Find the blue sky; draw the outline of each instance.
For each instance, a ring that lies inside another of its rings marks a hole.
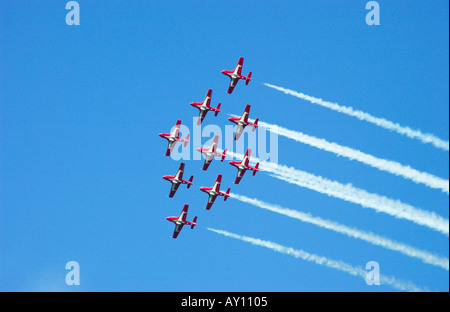
[[[178,118],[192,127],[192,117],[198,114],[188,103],[203,100],[208,88],[213,89],[213,106],[222,101],[222,111],[215,119],[210,112],[204,123],[226,126],[228,114],[241,114],[246,103],[252,104],[252,117],[347,146],[448,179],[449,153],[263,86],[267,82],[358,109],[448,140],[449,134],[449,27],[448,2],[380,1],[381,25],[368,27],[365,22],[365,1],[238,1],[216,2],[198,1],[80,1],[80,26],[65,25],[65,1],[0,1],[0,291],[394,291],[387,285],[367,286],[363,279],[209,232],[207,226],[267,240],[362,267],[371,260],[379,261],[382,274],[395,276],[431,290],[448,291],[449,272],[394,252],[230,199],[225,203],[219,198],[210,211],[204,209],[208,197],[197,188],[211,185],[219,172],[223,175],[223,189],[297,210],[385,236],[449,258],[448,237],[430,229],[275,179],[262,171],[253,177],[248,173],[237,187],[233,183],[237,170],[226,163],[213,162],[206,173],[201,170],[203,160],[186,160],[186,175],[194,174],[194,188],[181,187],[173,199],[168,198],[170,186],[161,176],[175,173],[180,163],[164,156],[166,144],[157,133],[168,132]],[[448,219],[448,194],[279,136],[278,145],[280,163],[432,211]],[[229,81],[220,71],[234,68],[240,55],[245,57],[243,73],[253,72],[251,84],[239,83],[232,95],[226,94]],[[198,216],[198,227],[191,231],[187,226],[176,240],[172,239],[173,225],[164,219],[179,214],[184,203],[190,204],[188,219]],[[80,264],[81,286],[65,286],[65,263],[74,259]]]

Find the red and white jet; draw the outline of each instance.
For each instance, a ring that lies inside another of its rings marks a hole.
[[[224,150],[222,154],[216,152],[218,143],[219,135],[215,135],[212,143],[210,147],[208,148],[197,148],[197,152],[198,151],[205,155],[205,160],[203,168],[203,170],[207,170],[212,160],[217,156],[217,157],[221,157],[221,161],[223,161],[226,155],[226,153],[227,149]]]
[[[256,118],[254,123],[252,123],[248,122],[248,119],[251,105],[247,104],[243,113],[241,117],[234,117],[228,118],[228,120],[236,124],[237,126],[236,134],[235,135],[234,140],[238,140],[243,131],[246,126],[251,126],[253,127],[252,131],[254,131],[258,127],[257,122],[258,124],[258,118]]]
[[[258,170],[259,163],[256,164],[255,167],[250,167],[249,164],[251,150],[252,149],[248,148],[245,154],[243,159],[239,162],[240,161],[230,161],[229,163],[234,166],[238,169],[237,178],[236,176],[235,184],[239,184],[239,183],[246,171],[247,170],[252,170],[253,172],[253,176],[255,175]]]
[[[178,217],[167,217],[166,219],[171,222],[175,223],[175,229],[172,237],[176,239],[178,235],[182,229],[185,224],[192,226],[191,227],[192,230],[197,224],[196,225],[197,215],[192,221],[192,222],[186,220],[188,209],[188,204],[185,204],[183,209],[181,213]]]
[[[220,187],[222,176],[223,175],[219,174],[218,175],[215,182],[213,186],[209,188],[207,187],[200,187],[200,190],[208,194],[209,196],[206,208],[206,210],[209,210],[213,204],[217,196],[224,196],[224,200],[225,202],[229,196],[230,198],[229,191],[230,193],[230,188],[228,188],[226,192],[222,192],[220,191]]]
[[[193,176],[190,177],[189,181],[183,180],[183,175],[185,164],[186,163],[181,163],[176,175],[172,176],[168,175],[163,176],[163,180],[164,179],[172,183],[172,185],[169,196],[171,198],[174,196],[180,184],[187,184],[187,188],[189,189],[191,185],[193,185],[192,180],[193,182]]]
[[[199,109],[199,116],[197,121],[197,125],[201,125],[202,122],[206,115],[208,111],[214,111],[216,117],[219,112],[220,112],[220,107],[221,103],[218,104],[216,109],[210,106],[211,101],[212,91],[213,90],[209,89],[205,98],[203,102],[193,102],[189,104]]]
[[[189,142],[189,138],[190,134],[187,134],[186,138],[184,139],[180,138],[179,135],[180,128],[181,124],[181,120],[177,120],[176,124],[173,128],[171,132],[172,133],[160,133],[159,136],[167,140],[168,140],[168,147],[165,155],[169,157],[174,147],[178,141],[183,142],[184,142],[184,148]]]
[[[252,73],[250,71],[247,77],[242,75],[241,74],[244,58],[240,56],[238,63],[236,67],[233,71],[224,70],[220,71],[225,75],[229,76],[230,78],[230,84],[228,90],[228,92],[230,95],[237,84],[237,82],[241,79],[245,80],[245,84],[248,85],[249,81],[251,81],[251,77]]]

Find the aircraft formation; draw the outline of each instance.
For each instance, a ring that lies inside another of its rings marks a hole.
[[[189,141],[189,133],[184,139],[179,136],[181,120],[177,120],[170,133],[160,133],[159,136],[167,140],[168,144],[165,155],[170,156],[172,151],[178,142],[182,143],[185,148]],[[208,89],[207,93],[203,102],[193,102],[189,104],[198,109],[199,113],[197,121],[197,125],[201,125],[209,111],[214,112],[215,118],[220,111],[221,103],[218,103],[216,108],[211,107],[212,90]],[[198,147],[197,150],[204,155],[205,161],[202,169],[206,171],[214,158],[219,156],[223,163],[226,156],[227,148],[221,152],[217,151],[219,135],[215,135],[209,148]],[[200,187],[200,190],[208,194],[208,198],[206,206],[206,210],[210,210],[214,202],[218,196],[223,196],[225,202],[229,196],[230,188],[227,188],[226,192],[219,191],[223,176],[219,173],[212,187]],[[239,80],[245,80],[246,86],[251,80],[252,71],[246,77],[241,74],[244,58],[240,57],[234,71],[224,70],[220,72],[229,77],[230,81],[227,93],[231,95]],[[227,120],[237,125],[234,140],[238,140],[246,127],[251,126],[253,132],[258,126],[258,117],[252,124],[248,120],[251,105],[247,104],[241,117],[232,117]],[[169,195],[172,198],[181,184],[186,184],[189,189],[193,184],[193,175],[187,180],[183,180],[183,176],[186,164],[182,162],[179,167],[175,175],[166,175],[162,178],[172,183]],[[228,162],[233,166],[237,168],[237,175],[234,183],[238,185],[247,170],[251,170],[254,176],[258,170],[259,162],[253,168],[249,164],[252,149],[248,148],[242,160]],[[173,216],[165,218],[174,223],[175,227],[172,237],[176,239],[184,225],[189,225],[193,229],[197,224],[197,216],[191,221],[187,221],[187,216],[189,205],[185,204],[179,216]]]

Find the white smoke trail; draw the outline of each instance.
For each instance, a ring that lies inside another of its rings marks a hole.
[[[433,212],[423,210],[404,203],[399,200],[395,200],[373,193],[355,187],[350,184],[344,184],[305,172],[291,167],[259,160],[255,157],[252,157],[252,162],[260,162],[259,170],[268,172],[274,177],[293,184],[313,190],[323,194],[361,205],[363,207],[373,209],[378,212],[382,212],[398,218],[405,219],[430,228],[449,236],[449,220],[443,218]],[[241,158],[244,156],[236,153],[228,152],[229,155],[237,158]]]
[[[339,156],[343,156],[352,160],[356,160],[370,166],[402,177],[413,181],[417,183],[421,183],[431,188],[439,189],[448,194],[449,194],[449,181],[435,176],[425,172],[421,172],[408,166],[405,166],[397,162],[376,157],[357,150],[318,138],[304,134],[300,132],[287,129],[276,125],[272,125],[264,122],[259,122],[260,125],[279,135],[281,135],[299,142],[304,143],[317,148],[331,152]]]
[[[385,237],[346,226],[333,221],[323,219],[319,217],[315,217],[310,214],[290,209],[285,208],[241,195],[233,193],[230,193],[231,198],[274,212],[311,224],[343,234],[353,238],[360,239],[375,245],[391,250],[399,252],[410,257],[419,259],[425,263],[437,266],[449,271],[449,259],[424,251],[402,243],[391,240]]]
[[[424,143],[429,143],[442,150],[449,151],[449,141],[445,141],[432,134],[427,133],[423,133],[419,130],[415,130],[392,122],[383,118],[375,117],[362,111],[355,110],[351,107],[342,106],[336,103],[325,101],[319,98],[317,98],[292,90],[269,84],[270,83],[264,83],[265,86],[269,87],[293,96],[330,109],[371,123],[414,139],[418,139]]]
[[[342,261],[333,260],[325,257],[312,254],[302,250],[298,250],[272,242],[246,236],[239,235],[222,230],[207,228],[208,230],[222,235],[249,243],[253,245],[265,247],[277,252],[295,257],[296,258],[300,258],[306,261],[338,270],[354,276],[359,276],[365,280],[368,272],[360,267],[354,267]],[[391,277],[380,275],[380,284],[386,284],[396,289],[404,291],[414,291],[419,292],[424,291],[412,283],[398,280],[394,277]]]
[[[370,166],[410,180],[416,183],[420,183],[432,188],[439,189],[448,194],[449,194],[449,181],[435,176],[428,173],[419,171],[409,166],[405,166],[397,162],[389,160],[378,158],[369,154],[364,153],[358,150],[354,149],[331,142],[326,141],[326,140],[307,135],[301,132],[287,129],[283,127],[259,121],[259,125],[266,128],[270,131],[274,133],[294,140],[335,154],[339,156],[345,157],[351,160],[356,160]],[[236,115],[229,114],[232,116],[236,117]]]

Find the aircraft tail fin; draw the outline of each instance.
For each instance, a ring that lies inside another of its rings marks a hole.
[[[195,176],[191,176],[189,180],[190,184],[189,182],[187,185],[188,190],[192,184],[193,178]]]
[[[252,131],[256,131],[255,130],[258,126],[258,122],[259,120],[260,119],[256,118],[254,124],[253,123],[253,127]]]
[[[193,220],[191,225],[191,229],[193,229],[197,224],[196,225],[197,217],[196,215]]]
[[[248,76],[247,76],[245,84],[248,85],[249,81],[251,81],[251,78],[252,72],[249,72]]]
[[[230,188],[229,187],[225,193],[224,197],[224,201],[226,201],[229,196],[230,198],[229,194],[230,192]]]
[[[227,149],[225,149],[222,154],[221,161],[223,161],[225,159],[226,155]]]
[[[220,108],[221,104],[220,102],[217,106],[215,113],[215,116],[217,116],[220,111]]]
[[[258,171],[259,163],[257,163],[254,168],[253,171],[253,175],[254,177],[257,171]]]
[[[189,142],[190,134],[187,134],[186,138],[184,140],[184,145],[182,146],[186,147]]]

